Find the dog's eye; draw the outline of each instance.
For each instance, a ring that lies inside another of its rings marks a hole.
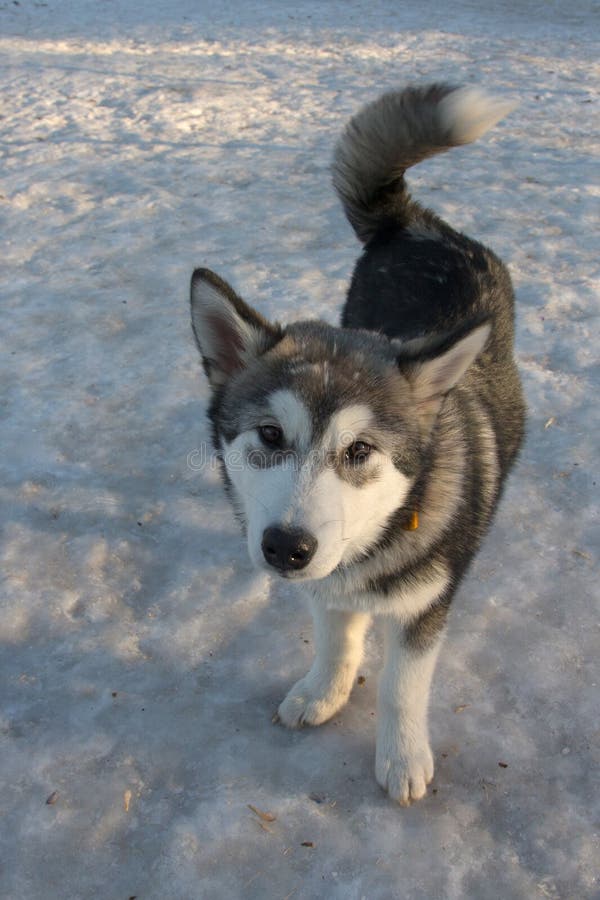
[[[274,425],[266,425],[258,427],[258,431],[260,436],[264,443],[270,446],[278,445],[281,441],[282,437],[282,429]]]
[[[363,441],[356,441],[344,450],[344,462],[352,464],[359,465],[365,462],[371,454],[372,448],[369,444]]]

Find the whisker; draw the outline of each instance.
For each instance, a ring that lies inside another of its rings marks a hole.
[[[238,492],[243,494],[250,498],[261,505],[269,513],[269,508],[264,502],[247,490],[243,490],[236,486],[235,488]]]
[[[337,524],[335,523],[343,524],[343,520],[341,519],[333,519],[331,520],[327,520],[318,524],[319,525],[315,526],[315,530],[317,530],[331,524]]]

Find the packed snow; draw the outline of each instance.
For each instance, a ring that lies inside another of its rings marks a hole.
[[[0,5],[2,283],[1,433],[2,592],[0,686],[0,895],[8,900],[183,900],[239,898],[374,900],[600,897],[598,522],[598,160],[599,100],[598,5],[592,0],[453,0],[344,0],[281,2],[182,0],[1,0]],[[459,228],[489,244],[510,266],[518,297],[518,353],[529,405],[528,438],[493,529],[456,600],[434,685],[431,716],[436,775],[426,800],[404,810],[386,798],[374,779],[374,717],[381,640],[375,628],[350,705],[328,725],[292,733],[270,722],[278,703],[312,660],[310,618],[298,592],[253,571],[211,457],[206,412],[209,396],[189,327],[188,278],[198,264],[216,269],[265,314],[283,321],[309,316],[336,322],[358,247],[329,183],[330,151],[342,125],[362,103],[403,82],[437,80],[477,85],[519,102],[514,112],[477,143],[426,163],[411,173],[413,193]]]

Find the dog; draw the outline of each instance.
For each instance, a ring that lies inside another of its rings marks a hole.
[[[441,83],[386,93],[353,116],[336,145],[332,180],[348,219],[363,246],[350,284],[339,328],[319,321],[299,321],[284,327],[266,320],[210,269],[196,269],[191,280],[191,324],[212,391],[209,414],[226,487],[246,535],[251,562],[275,576],[306,585],[314,623],[315,660],[307,675],[291,687],[275,718],[288,727],[321,724],[335,715],[348,700],[361,659],[364,637],[373,615],[383,621],[384,657],[379,685],[375,775],[380,785],[402,806],[423,797],[434,773],[427,721],[430,687],[451,601],[492,519],[505,480],[522,443],[525,409],[514,354],[514,294],[506,267],[488,248],[456,231],[410,197],[404,170],[433,155],[477,139],[513,107],[474,88]]]

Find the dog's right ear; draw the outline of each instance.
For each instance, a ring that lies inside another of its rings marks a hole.
[[[253,357],[259,356],[276,343],[281,336],[280,326],[271,324],[245,303],[224,280],[208,269],[196,269],[191,278],[191,308],[192,328],[202,359],[205,371],[213,389],[221,386],[236,372],[244,368]]]

